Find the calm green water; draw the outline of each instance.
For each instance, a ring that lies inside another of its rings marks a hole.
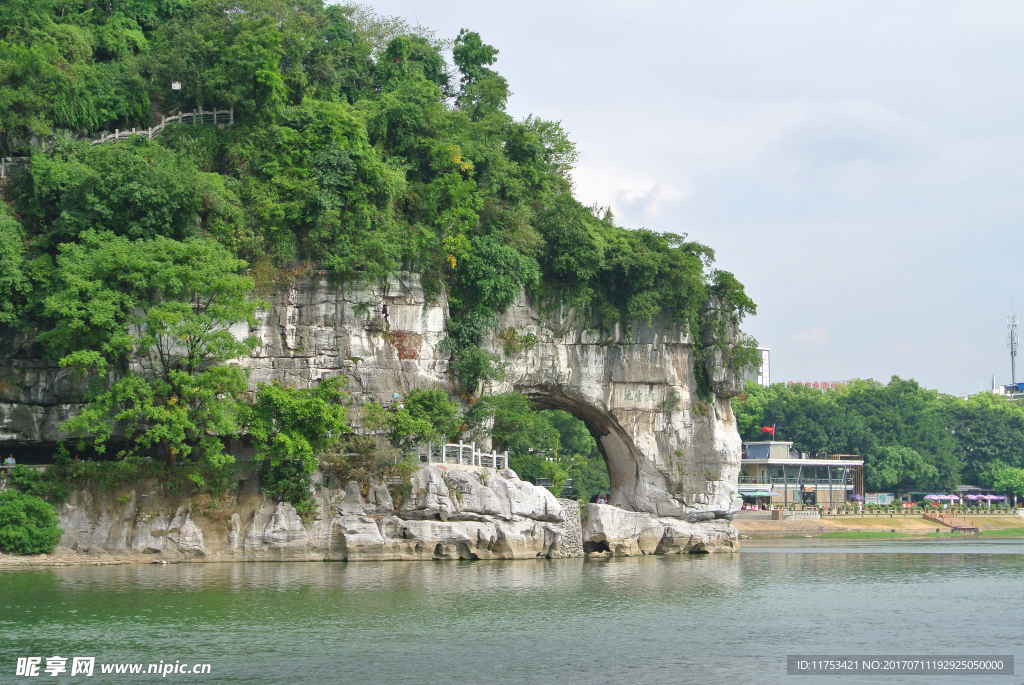
[[[948,653],[1013,654],[1024,659],[1024,542],[885,543],[809,542],[746,547],[741,554],[634,558],[594,561],[362,563],[238,563],[56,568],[0,572],[0,682],[94,683],[155,681],[239,683],[727,683],[993,682],[1022,683],[1024,677],[846,677],[786,676],[785,654],[935,654]],[[17,656],[97,656],[97,662],[210,662],[211,676],[106,675],[15,678]]]

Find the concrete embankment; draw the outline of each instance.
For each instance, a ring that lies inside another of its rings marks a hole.
[[[934,533],[937,527],[942,533],[950,533],[950,529],[917,515],[896,515],[891,518],[887,515],[846,516],[806,519],[771,520],[766,517],[753,517],[740,514],[734,519],[734,523],[741,536],[752,538],[771,538],[801,536],[815,536],[831,533],[863,533],[872,534],[892,532],[908,535],[924,535]],[[967,516],[981,532],[996,533],[1003,531],[1008,535],[1012,535],[1024,528],[1024,519],[1015,515],[983,515],[975,517]]]

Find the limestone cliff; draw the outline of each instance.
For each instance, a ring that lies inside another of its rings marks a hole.
[[[155,482],[144,482],[112,492],[79,488],[57,512],[63,534],[60,547],[101,560],[110,556],[150,561],[225,560],[344,560],[348,561],[560,558],[578,556],[618,556],[735,550],[736,535],[727,521],[690,524],[679,519],[661,519],[607,505],[588,505],[582,526],[578,502],[557,499],[546,489],[519,480],[513,471],[461,465],[428,465],[415,472],[407,496],[397,506],[387,487],[379,484],[335,483],[318,472],[314,480],[315,512],[304,520],[288,502],[274,502],[259,492],[254,479],[243,480],[237,495],[229,502],[212,502],[208,496],[176,498]]]
[[[142,483],[117,493],[77,490],[58,513],[64,532],[60,546],[99,556],[132,553],[151,559],[260,560],[350,560],[513,559],[561,556],[563,509],[547,489],[520,481],[513,472],[466,466],[425,466],[414,474],[408,496],[397,507],[387,488],[380,484],[332,483],[318,471],[312,487],[316,500],[316,511],[304,521],[288,502],[275,502],[259,493],[255,480],[244,480],[237,495],[231,502],[213,502],[207,497],[173,498],[156,483]]]
[[[739,506],[735,497],[741,446],[728,398],[737,392],[737,378],[709,356],[709,375],[715,395],[707,403],[699,398],[693,366],[694,342],[666,317],[609,331],[596,330],[566,306],[545,313],[524,294],[503,315],[499,329],[536,338],[534,346],[506,355],[500,338],[485,340],[485,347],[505,357],[507,380],[485,390],[492,392],[514,390],[528,395],[538,408],[562,408],[583,420],[596,438],[609,466],[612,506],[617,511],[642,513],[664,535],[675,534],[658,522],[667,518],[698,527],[689,531],[709,535],[730,545],[736,534],[728,520]],[[417,387],[451,387],[447,357],[437,346],[446,337],[447,303],[443,293],[428,298],[416,274],[400,273],[382,285],[334,284],[325,276],[301,279],[274,294],[255,331],[238,330],[237,335],[257,334],[263,344],[240,363],[251,370],[251,383],[274,380],[304,388],[326,376],[345,374],[356,405],[371,400],[389,403],[395,395]],[[31,445],[60,439],[59,423],[74,413],[81,388],[67,372],[43,363],[30,347],[8,340],[0,352],[0,443]],[[288,505],[260,504],[261,515],[276,521],[272,539],[289,537]],[[387,524],[418,531],[417,526],[450,526],[440,504],[428,517]],[[422,557],[404,543],[380,553],[398,558]],[[497,534],[480,521],[468,539],[496,539]],[[348,523],[323,523],[316,534],[329,540],[334,526],[355,525],[359,515]],[[241,528],[235,531],[239,546],[249,544],[250,535]],[[378,535],[398,531],[373,525]],[[531,528],[535,539],[545,539],[539,528]]]
[[[566,306],[544,314],[524,294],[504,313],[498,330],[513,330],[520,338],[532,334],[538,342],[531,348],[506,356],[500,340],[485,340],[485,347],[503,356],[508,368],[506,380],[487,389],[494,392],[513,390],[527,394],[539,408],[562,408],[583,420],[595,436],[607,461],[612,483],[611,503],[630,510],[696,521],[727,517],[735,511],[740,442],[728,397],[736,393],[735,374],[718,368],[712,378],[715,395],[708,403],[698,398],[693,367],[693,342],[666,317],[605,333],[590,327]],[[418,387],[450,387],[446,354],[438,352],[438,343],[445,338],[446,301],[443,295],[428,299],[414,274],[401,274],[379,289],[331,284],[326,279],[306,280],[276,294],[256,333],[264,345],[242,363],[251,369],[253,382],[277,379],[299,387],[340,371],[347,375],[356,401],[391,401],[393,395]]]

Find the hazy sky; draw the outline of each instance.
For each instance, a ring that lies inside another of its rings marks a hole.
[[[888,379],[893,373],[952,394],[1010,381],[1005,323],[1013,297],[1024,314],[1022,211],[1024,171],[1024,2],[682,2],[441,1],[383,0],[371,4],[379,14],[404,16],[450,38],[465,26],[501,51],[495,67],[511,84],[510,114],[561,120],[582,153],[574,176],[579,199],[611,206],[622,225],[685,233],[717,250],[718,267],[735,272],[759,307],[743,327],[772,351],[772,380]]]

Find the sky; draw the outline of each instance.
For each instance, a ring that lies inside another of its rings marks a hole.
[[[511,83],[510,114],[560,120],[581,152],[573,175],[578,199],[611,207],[620,225],[686,234],[716,250],[717,267],[735,273],[759,308],[742,326],[771,351],[772,381],[912,378],[951,395],[1011,382],[1006,320],[1015,304],[1023,317],[1024,215],[1024,2],[860,2],[604,1],[381,0],[370,4],[378,14],[401,16],[451,39],[466,27],[500,50],[495,68]],[[1024,355],[1016,378],[1024,382]]]

